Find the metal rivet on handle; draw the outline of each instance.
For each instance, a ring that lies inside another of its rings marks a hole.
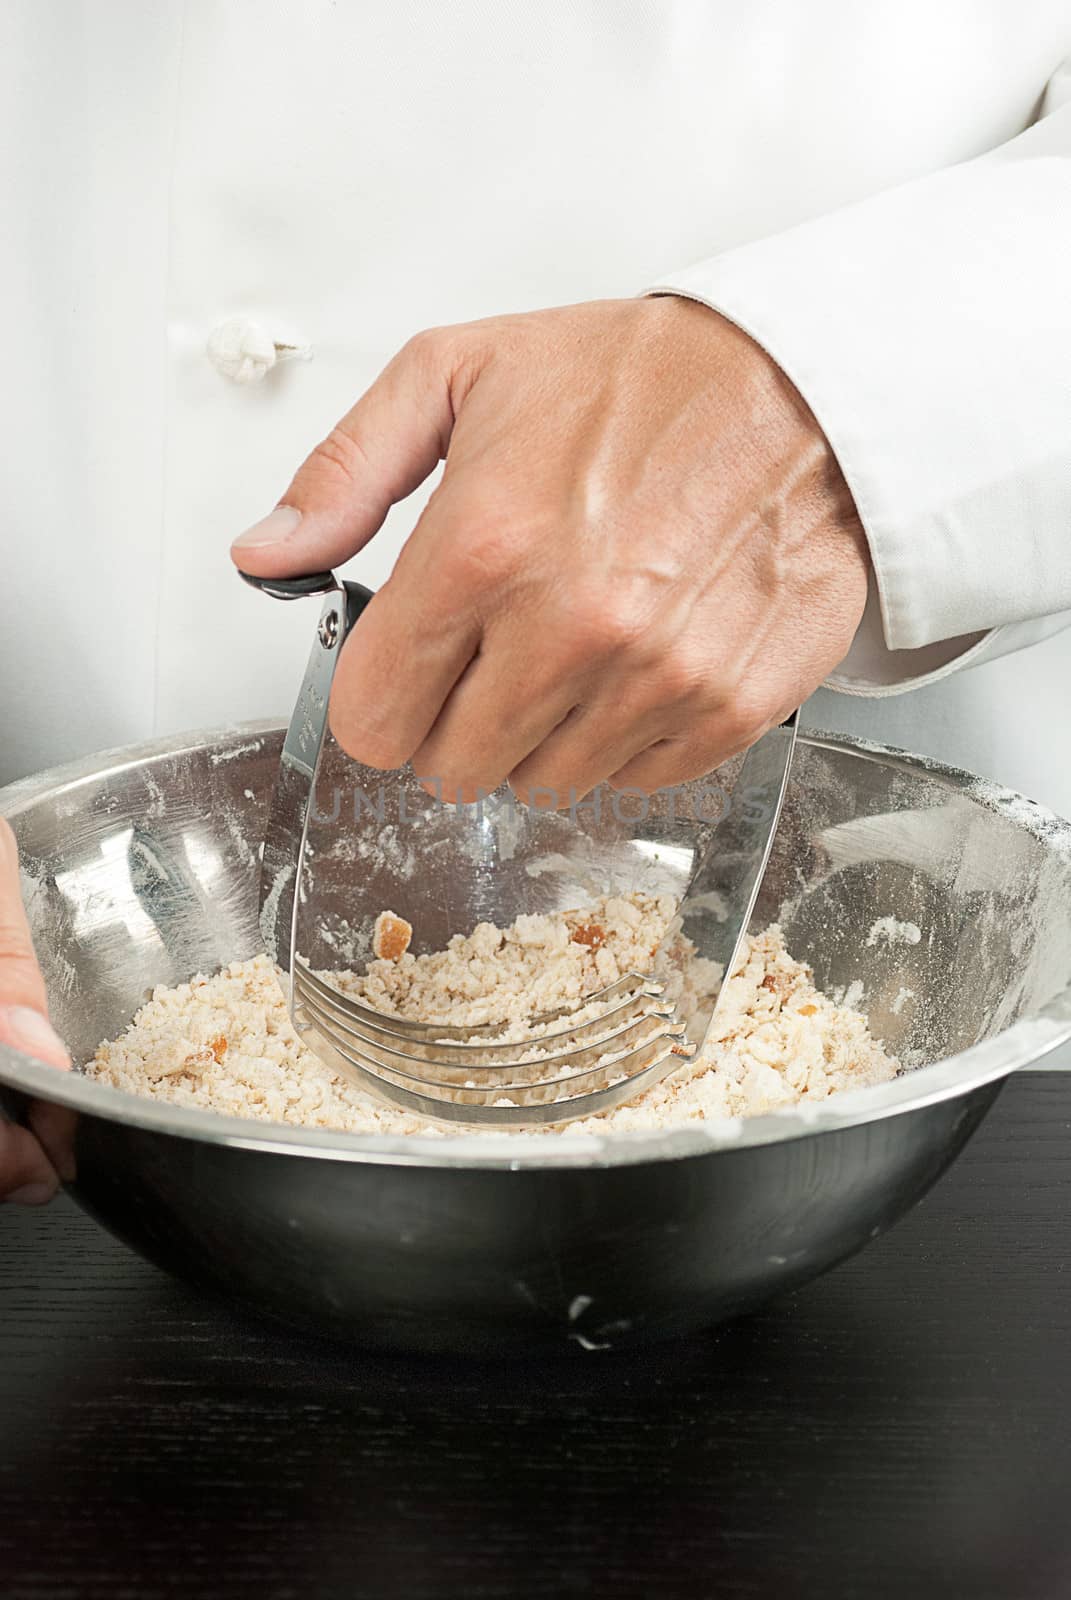
[[[339,617],[337,612],[333,610],[321,618],[318,635],[321,645],[328,650],[332,649],[337,641],[339,633]]]

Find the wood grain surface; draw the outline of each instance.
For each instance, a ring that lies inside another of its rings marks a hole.
[[[546,1367],[393,1360],[288,1337],[193,1295],[110,1239],[65,1199],[44,1211],[0,1210],[0,1593],[4,1600],[246,1600],[331,1600],[364,1596],[498,1600],[564,1596],[910,1600],[1069,1600],[1071,1587],[1071,1076],[1033,1073],[1012,1083],[963,1159],[919,1209],[859,1258],[760,1314],[685,1343],[630,1356],[575,1351]]]

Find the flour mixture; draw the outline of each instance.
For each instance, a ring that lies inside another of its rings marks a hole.
[[[378,1101],[331,1070],[294,1032],[270,960],[261,956],[175,987],[159,987],[118,1040],[103,1044],[85,1070],[88,1076],[122,1090],[232,1116],[368,1134],[421,1134],[448,1137],[473,1130],[437,1124]],[[899,1065],[870,1034],[864,1016],[817,991],[808,968],[789,955],[777,925],[747,940],[744,961],[726,985],[713,1031],[701,1054],[625,1105],[567,1125],[574,1131],[655,1130],[708,1118],[756,1114],[894,1078]],[[503,1024],[502,1037],[521,1036],[527,1018],[585,998],[629,970],[646,969],[674,910],[672,901],[640,895],[605,898],[581,910],[520,917],[506,930],[484,924],[451,940],[446,950],[415,956],[408,951],[407,924],[389,912],[380,918],[374,947],[385,951],[360,973],[332,974],[333,981],[382,1012],[421,1020]],[[683,1017],[700,1005],[719,976],[679,938],[671,950],[670,993]]]

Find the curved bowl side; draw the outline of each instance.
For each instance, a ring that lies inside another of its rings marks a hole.
[[[316,1161],[276,1151],[228,1148],[82,1115],[63,1155],[76,1201],[113,1233],[164,1269],[294,1327],[379,1348],[501,1356],[563,1348],[608,1349],[686,1334],[738,1314],[819,1275],[884,1232],[925,1193],[960,1152],[1001,1090],[1000,1083],[897,1117],[789,1141],[610,1169],[456,1169]]]

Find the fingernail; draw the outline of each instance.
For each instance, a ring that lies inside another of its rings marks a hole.
[[[68,1052],[46,1018],[34,1009],[23,1006],[0,1007],[0,1032],[12,1046],[31,1055],[55,1062],[59,1058],[65,1066],[68,1061]]]
[[[232,548],[245,550],[277,544],[295,533],[303,514],[292,506],[279,506],[264,518],[250,527],[234,540]]]
[[[57,1188],[54,1183],[46,1181],[40,1181],[27,1184],[12,1192],[6,1198],[10,1203],[32,1206],[43,1205],[52,1199],[57,1192]]]

